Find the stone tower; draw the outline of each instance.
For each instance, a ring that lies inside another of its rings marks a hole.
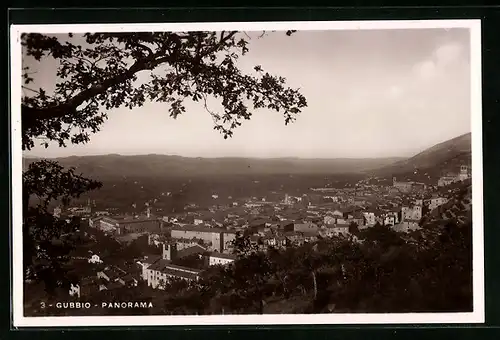
[[[468,166],[466,165],[461,165],[460,170],[460,172],[458,176],[460,181],[466,180],[469,177],[468,172]]]
[[[164,242],[163,247],[163,252],[162,257],[164,260],[168,260],[171,261],[175,259],[177,255],[177,245],[176,243],[170,244],[171,243],[165,244]]]

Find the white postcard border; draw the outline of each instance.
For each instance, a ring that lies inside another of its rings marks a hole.
[[[11,25],[10,40],[11,64],[11,103],[12,219],[12,310],[14,327],[64,327],[87,326],[140,326],[195,325],[251,325],[344,324],[442,324],[485,323],[484,296],[484,247],[483,195],[481,68],[481,20],[469,20],[353,21],[275,22],[199,23],[109,24],[28,25]],[[24,32],[37,33],[77,33],[110,31],[117,32],[156,31],[231,30],[259,31],[264,30],[347,30],[394,29],[428,29],[431,28],[466,28],[470,29],[471,53],[471,104],[472,168],[473,228],[473,313],[409,313],[379,314],[313,314],[249,315],[177,316],[153,315],[149,316],[27,317],[23,316],[22,227],[22,162],[21,131],[21,95],[22,55],[19,35]]]

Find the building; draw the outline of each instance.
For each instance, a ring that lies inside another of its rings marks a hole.
[[[209,254],[209,266],[218,265],[226,265],[235,261],[236,260],[236,256],[232,254],[227,254],[215,252],[213,252]]]
[[[312,223],[294,223],[294,229],[292,229],[296,232],[317,232],[319,228],[318,227],[316,224]]]
[[[147,280],[148,274],[148,268],[153,264],[162,259],[162,256],[158,255],[148,255],[141,261],[137,263],[142,267],[142,273],[141,275],[143,280]]]
[[[332,225],[336,223],[336,218],[332,216],[328,215],[326,215],[323,220],[324,224],[328,225]]]
[[[219,228],[210,228],[191,225],[191,226],[186,225],[182,227],[174,227],[171,231],[171,237],[174,239],[195,239],[202,240],[204,245],[206,245],[208,250],[215,250],[219,252],[228,252],[232,247],[232,243],[236,236],[236,232]]]
[[[202,254],[207,252],[207,248],[202,246],[198,244],[193,245],[189,247],[179,250],[176,243],[169,243],[167,244],[163,244],[162,259],[172,261],[192,255],[197,254]]]
[[[119,235],[130,233],[140,233],[144,232],[155,233],[160,233],[162,225],[160,219],[148,217],[144,218],[114,218],[106,216],[99,216],[99,217],[89,220],[89,226],[100,230],[107,233],[111,233]]]
[[[446,186],[451,184],[469,179],[471,176],[468,165],[461,165],[459,173],[455,175],[451,174],[449,174],[446,176],[441,177],[438,181],[438,185],[439,187]]]
[[[385,225],[395,225],[397,220],[397,217],[392,214],[387,214],[384,216],[383,223]]]
[[[444,176],[440,178],[439,178],[438,182],[438,186],[440,187],[449,185],[456,182],[456,177],[454,176]]]
[[[404,222],[394,225],[390,228],[397,232],[408,232],[417,230],[421,228],[416,221],[404,221]]]
[[[287,243],[287,241],[286,237],[282,236],[275,235],[271,236],[267,236],[263,238],[263,241],[266,246],[271,247],[282,248],[286,247]]]
[[[88,263],[99,264],[103,262],[100,258],[99,255],[95,254],[94,254],[88,259]]]
[[[460,171],[457,177],[459,181],[463,181],[471,177],[470,176],[469,170],[467,165],[461,165]]]
[[[60,206],[58,206],[54,208],[53,215],[54,217],[59,218],[61,216],[62,210]]]
[[[161,259],[146,268],[147,285],[155,289],[163,289],[163,285],[170,279],[180,279],[189,281],[193,281],[198,280],[201,270],[175,265],[171,264],[171,262],[167,260]]]
[[[444,197],[437,196],[433,196],[429,201],[429,210],[433,210],[438,207],[446,203],[447,203],[448,199]]]
[[[148,217],[143,218],[131,219],[127,219],[117,220],[118,224],[119,234],[138,233],[148,232],[149,233],[160,233],[162,224],[160,220],[156,218]]]
[[[419,221],[422,217],[422,206],[418,205],[412,205],[410,206],[403,206],[401,210],[401,222],[408,221]]]
[[[328,237],[339,236],[341,235],[346,236],[350,234],[349,229],[349,225],[332,225],[325,228],[324,228],[320,231],[320,235],[324,235]]]
[[[368,226],[372,226],[376,224],[377,220],[377,215],[375,211],[366,211],[362,213],[365,219],[367,227]]]
[[[396,179],[396,177],[393,177],[393,187],[399,190],[399,191],[407,193],[412,191],[413,183],[411,182],[398,182]]]

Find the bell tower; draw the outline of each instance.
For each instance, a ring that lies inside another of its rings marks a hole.
[[[468,166],[466,165],[461,165],[460,170],[459,176],[458,176],[460,181],[466,180],[469,176],[468,173]]]

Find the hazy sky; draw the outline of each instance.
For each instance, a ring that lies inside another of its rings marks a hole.
[[[263,39],[252,38],[249,45],[250,52],[240,60],[243,70],[251,70],[253,66],[260,65],[270,73],[286,77],[289,86],[301,89],[309,104],[292,125],[285,126],[282,115],[265,109],[255,110],[251,121],[246,121],[236,130],[233,138],[226,140],[213,127],[212,119],[201,105],[186,101],[187,112],[175,120],[169,117],[167,104],[153,103],[132,110],[121,108],[110,111],[101,131],[91,137],[91,142],[85,145],[60,148],[54,145],[46,149],[38,147],[26,154],[49,157],[111,153],[128,154],[172,154],[201,157],[240,156],[245,157],[297,157],[316,158],[410,156],[432,145],[470,131],[470,38],[468,29],[409,29],[405,30],[315,31],[300,31],[290,37],[281,32],[271,33]],[[24,60],[38,70],[33,87],[52,88],[56,80],[54,76],[57,65],[48,58],[37,65],[29,60]],[[219,107],[212,103],[214,111]]]

